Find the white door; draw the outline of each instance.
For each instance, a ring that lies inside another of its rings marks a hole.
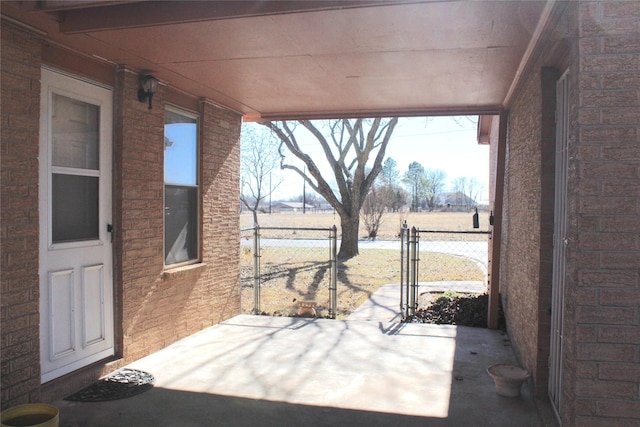
[[[40,240],[40,307],[41,379],[43,383],[114,354],[112,251],[110,227],[111,219],[112,95],[111,90],[45,69],[43,69],[41,86],[39,186]]]

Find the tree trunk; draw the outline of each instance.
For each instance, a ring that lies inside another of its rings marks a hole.
[[[360,219],[359,215],[351,216],[346,214],[341,217],[341,230],[342,234],[340,247],[338,255],[338,259],[343,260],[348,260],[358,255],[358,243],[359,223]]]

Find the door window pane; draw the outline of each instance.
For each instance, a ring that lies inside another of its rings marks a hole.
[[[56,166],[83,169],[97,170],[99,166],[99,106],[90,104],[60,95],[54,93],[53,97],[52,132],[52,165]]]
[[[99,178],[95,177],[60,174],[53,173],[52,178],[52,239],[53,243],[69,242],[87,240],[95,240],[99,238],[98,220],[99,216],[99,199],[98,195],[99,185]]]

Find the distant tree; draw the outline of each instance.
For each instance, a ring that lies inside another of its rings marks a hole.
[[[380,189],[379,192],[383,194],[382,201],[386,209],[391,211],[396,212],[403,206],[406,204],[407,194],[401,186],[401,177],[400,172],[397,168],[397,163],[393,158],[388,157],[383,164],[382,170],[376,183]]]
[[[409,189],[411,194],[411,211],[417,211],[421,205],[421,201],[423,200],[426,193],[427,180],[424,167],[418,162],[415,161],[409,164],[408,169],[403,176],[403,180]]]
[[[383,185],[388,185],[393,187],[399,186],[400,182],[400,173],[397,167],[397,162],[393,158],[389,157],[385,159],[383,164],[379,179]]]
[[[406,205],[408,196],[405,190],[399,186],[387,186],[382,188],[386,189],[385,190],[385,194],[386,205],[389,210],[393,212],[398,212],[402,207]]]
[[[353,119],[344,119],[324,121],[316,121],[302,120],[294,122],[289,121],[260,123],[273,131],[281,141],[281,167],[298,173],[310,186],[316,192],[325,198],[340,217],[342,235],[338,258],[348,259],[358,255],[358,232],[360,221],[360,212],[366,196],[381,170],[386,148],[398,121],[397,118]],[[313,158],[303,150],[299,140],[301,135],[296,126],[301,126],[303,131],[312,136],[322,149],[325,155]],[[335,182],[335,186],[331,185],[320,166],[323,162],[333,172],[329,175]],[[306,167],[306,172],[298,164],[287,162],[287,152],[291,154]]]
[[[470,208],[475,207],[478,203],[478,199],[482,190],[482,184],[474,177],[470,177],[467,182],[467,191],[466,196],[473,202],[473,206],[470,206]]]
[[[445,187],[446,181],[446,173],[444,170],[436,169],[425,169],[425,176],[427,180],[426,196],[426,203],[430,211],[432,211],[437,207],[440,197]]]
[[[468,203],[466,199],[467,187],[467,178],[462,176],[461,177],[457,177],[453,179],[452,184],[452,189],[455,197],[455,201],[457,205],[465,205],[465,208],[468,208]]]
[[[467,210],[472,209],[477,203],[477,199],[482,189],[482,184],[473,177],[470,178],[462,176],[463,177],[456,177],[452,182],[452,189],[456,196],[456,202],[460,205],[464,205]]]
[[[278,151],[279,141],[269,132],[261,128],[243,125],[241,136],[241,185],[240,198],[245,207],[253,213],[254,224],[258,225],[258,212],[263,201],[270,196],[282,182],[279,176],[280,162],[280,156]]]

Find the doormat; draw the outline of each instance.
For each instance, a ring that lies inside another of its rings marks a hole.
[[[138,370],[125,368],[99,380],[84,389],[65,398],[64,400],[82,402],[94,402],[116,400],[131,397],[147,391],[153,387],[155,379],[152,375],[146,372]]]

